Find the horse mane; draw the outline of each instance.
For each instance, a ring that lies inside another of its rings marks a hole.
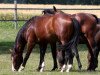
[[[97,24],[99,24],[99,20],[97,16],[93,14],[91,14],[96,20]]]
[[[41,12],[44,14],[55,14],[57,11],[56,7],[54,6],[53,5],[53,9],[46,9]]]

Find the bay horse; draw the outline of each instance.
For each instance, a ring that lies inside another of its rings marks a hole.
[[[88,59],[88,64],[89,62],[87,70],[95,70],[96,66],[97,68],[97,63],[98,61],[96,55],[95,57],[93,52],[96,51],[98,51],[98,48],[94,39],[95,32],[94,34],[96,27],[96,23],[97,25],[99,21],[98,20],[97,16],[93,14],[85,13],[76,13],[78,14],[73,14],[72,17],[76,18],[78,21],[81,28],[81,36],[84,37],[85,41],[87,41],[87,43],[86,43],[88,46],[89,50],[88,51],[88,55],[90,55],[90,57]],[[52,11],[53,12],[53,13],[57,11],[53,11],[48,10],[44,12],[46,13],[50,13],[50,15]],[[75,48],[75,44],[73,49],[77,49],[76,46]],[[78,52],[77,53],[76,55],[79,55]],[[79,50],[76,50],[77,52]],[[58,55],[60,53],[59,51]],[[77,58],[78,56],[75,57]]]
[[[52,53],[54,54],[53,57],[55,59],[56,59],[56,43],[57,41],[61,43],[63,48],[65,49],[65,65],[67,65],[67,62],[71,53],[70,52],[71,47],[73,43],[77,41],[77,39],[76,39],[72,41],[71,41],[75,36],[79,37],[77,36],[80,35],[75,32],[79,32],[79,28],[78,25],[79,27],[77,20],[76,21],[73,17],[72,19],[69,14],[65,14],[64,12],[59,11],[52,15],[47,14],[40,16],[33,17],[25,23],[25,24],[19,31],[16,38],[14,47],[11,55],[12,59],[12,71],[20,71],[24,69],[27,61],[31,53],[33,48],[34,48],[35,44],[39,44],[40,50],[40,61],[39,66],[38,68],[40,72],[42,72],[44,68],[44,57],[48,42],[49,44],[50,42]],[[27,51],[25,56],[23,60],[23,51],[26,45],[27,45]],[[57,64],[56,60],[54,60],[54,69],[56,69],[57,68]]]
[[[81,70],[82,66],[82,64],[81,64],[78,52],[77,47],[76,49],[77,44],[76,41],[71,49],[72,51],[69,52],[71,52],[70,55],[70,59],[68,59],[68,66],[69,66],[67,70],[68,73],[72,67],[73,61],[72,61],[74,56],[74,54],[76,57],[78,64],[78,70]],[[60,65],[60,69],[61,69],[64,63],[65,58],[64,60],[64,58],[65,54],[64,53],[66,52],[64,51],[60,51],[62,50],[61,47],[61,43],[57,43],[57,47],[60,47],[58,48],[57,49],[57,58]],[[53,9],[46,9],[41,12],[44,14],[50,14],[48,15],[53,14],[54,14],[58,11],[57,10],[55,6],[53,6]],[[76,55],[75,55],[75,53],[76,54],[78,55]],[[78,41],[78,38],[77,39]],[[73,50],[73,49],[74,49],[75,50]],[[76,52],[73,52],[74,51]],[[63,52],[63,53],[62,54],[62,52]],[[61,55],[62,55],[62,56],[61,57]],[[63,55],[63,54],[64,54],[64,55]]]
[[[95,33],[96,27],[99,21],[98,20],[97,16],[93,14],[85,13],[79,13],[71,15],[73,16],[78,20],[79,24],[81,27],[81,34],[82,32],[81,36],[85,38],[84,39],[88,42],[86,43],[88,47],[89,48],[88,53],[90,56],[90,58],[88,58],[88,66],[87,70],[95,70],[95,69],[97,66],[97,62],[98,62],[97,58],[94,54],[95,49],[97,52],[98,50],[98,49],[95,39]]]

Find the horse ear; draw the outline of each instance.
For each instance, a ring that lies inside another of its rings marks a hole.
[[[57,11],[56,7],[54,5],[53,7],[54,11]]]
[[[12,49],[9,49],[10,52],[12,52]]]

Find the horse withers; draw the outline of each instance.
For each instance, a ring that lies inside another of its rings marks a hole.
[[[34,48],[35,44],[39,44],[40,50],[40,61],[38,69],[41,73],[42,72],[44,68],[44,57],[48,42],[49,44],[50,42],[51,47],[54,60],[54,67],[52,68],[56,69],[57,68],[56,53],[56,41],[61,42],[62,46],[65,47],[66,50],[65,51],[66,55],[65,56],[66,60],[64,65],[66,66],[67,64],[68,58],[69,60],[70,53],[67,52],[70,52],[70,46],[68,50],[66,45],[71,39],[72,37],[73,39],[73,35],[75,31],[79,30],[80,29],[75,29],[75,24],[77,27],[76,23],[77,25],[76,19],[74,22],[74,19],[69,16],[71,15],[67,14],[64,13],[60,11],[58,12],[57,12],[53,15],[46,14],[44,15],[31,18],[30,20],[26,22],[24,26],[22,27],[18,33],[16,38],[14,47],[11,55],[12,59],[12,70],[15,71],[19,71],[23,70],[29,57],[31,53],[33,48]],[[27,51],[25,56],[23,60],[23,51],[25,47],[26,44],[27,46]],[[75,37],[77,35],[76,33]]]

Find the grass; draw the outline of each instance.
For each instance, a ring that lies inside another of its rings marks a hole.
[[[74,59],[73,70],[69,73],[63,72],[65,73],[60,73],[59,70],[51,72],[49,71],[52,69],[52,65],[53,63],[51,54],[50,50],[50,46],[48,46],[48,47],[45,58],[45,71],[42,73],[36,71],[37,67],[38,67],[39,59],[39,49],[37,45],[35,48],[34,48],[32,53],[27,63],[25,70],[19,73],[20,72],[12,72],[11,69],[11,58],[9,49],[11,49],[13,47],[14,41],[18,31],[23,24],[24,24],[23,22],[19,22],[19,29],[15,30],[14,28],[13,30],[13,24],[10,22],[2,22],[2,26],[0,23],[0,75],[64,75],[68,74],[73,75],[99,75],[100,73],[100,63],[97,69],[96,68],[96,72],[88,72],[86,71],[87,65],[87,50],[86,46],[82,44],[78,46],[80,56],[83,67],[81,72],[78,72],[77,63],[76,59]],[[100,60],[100,55],[99,58]]]

